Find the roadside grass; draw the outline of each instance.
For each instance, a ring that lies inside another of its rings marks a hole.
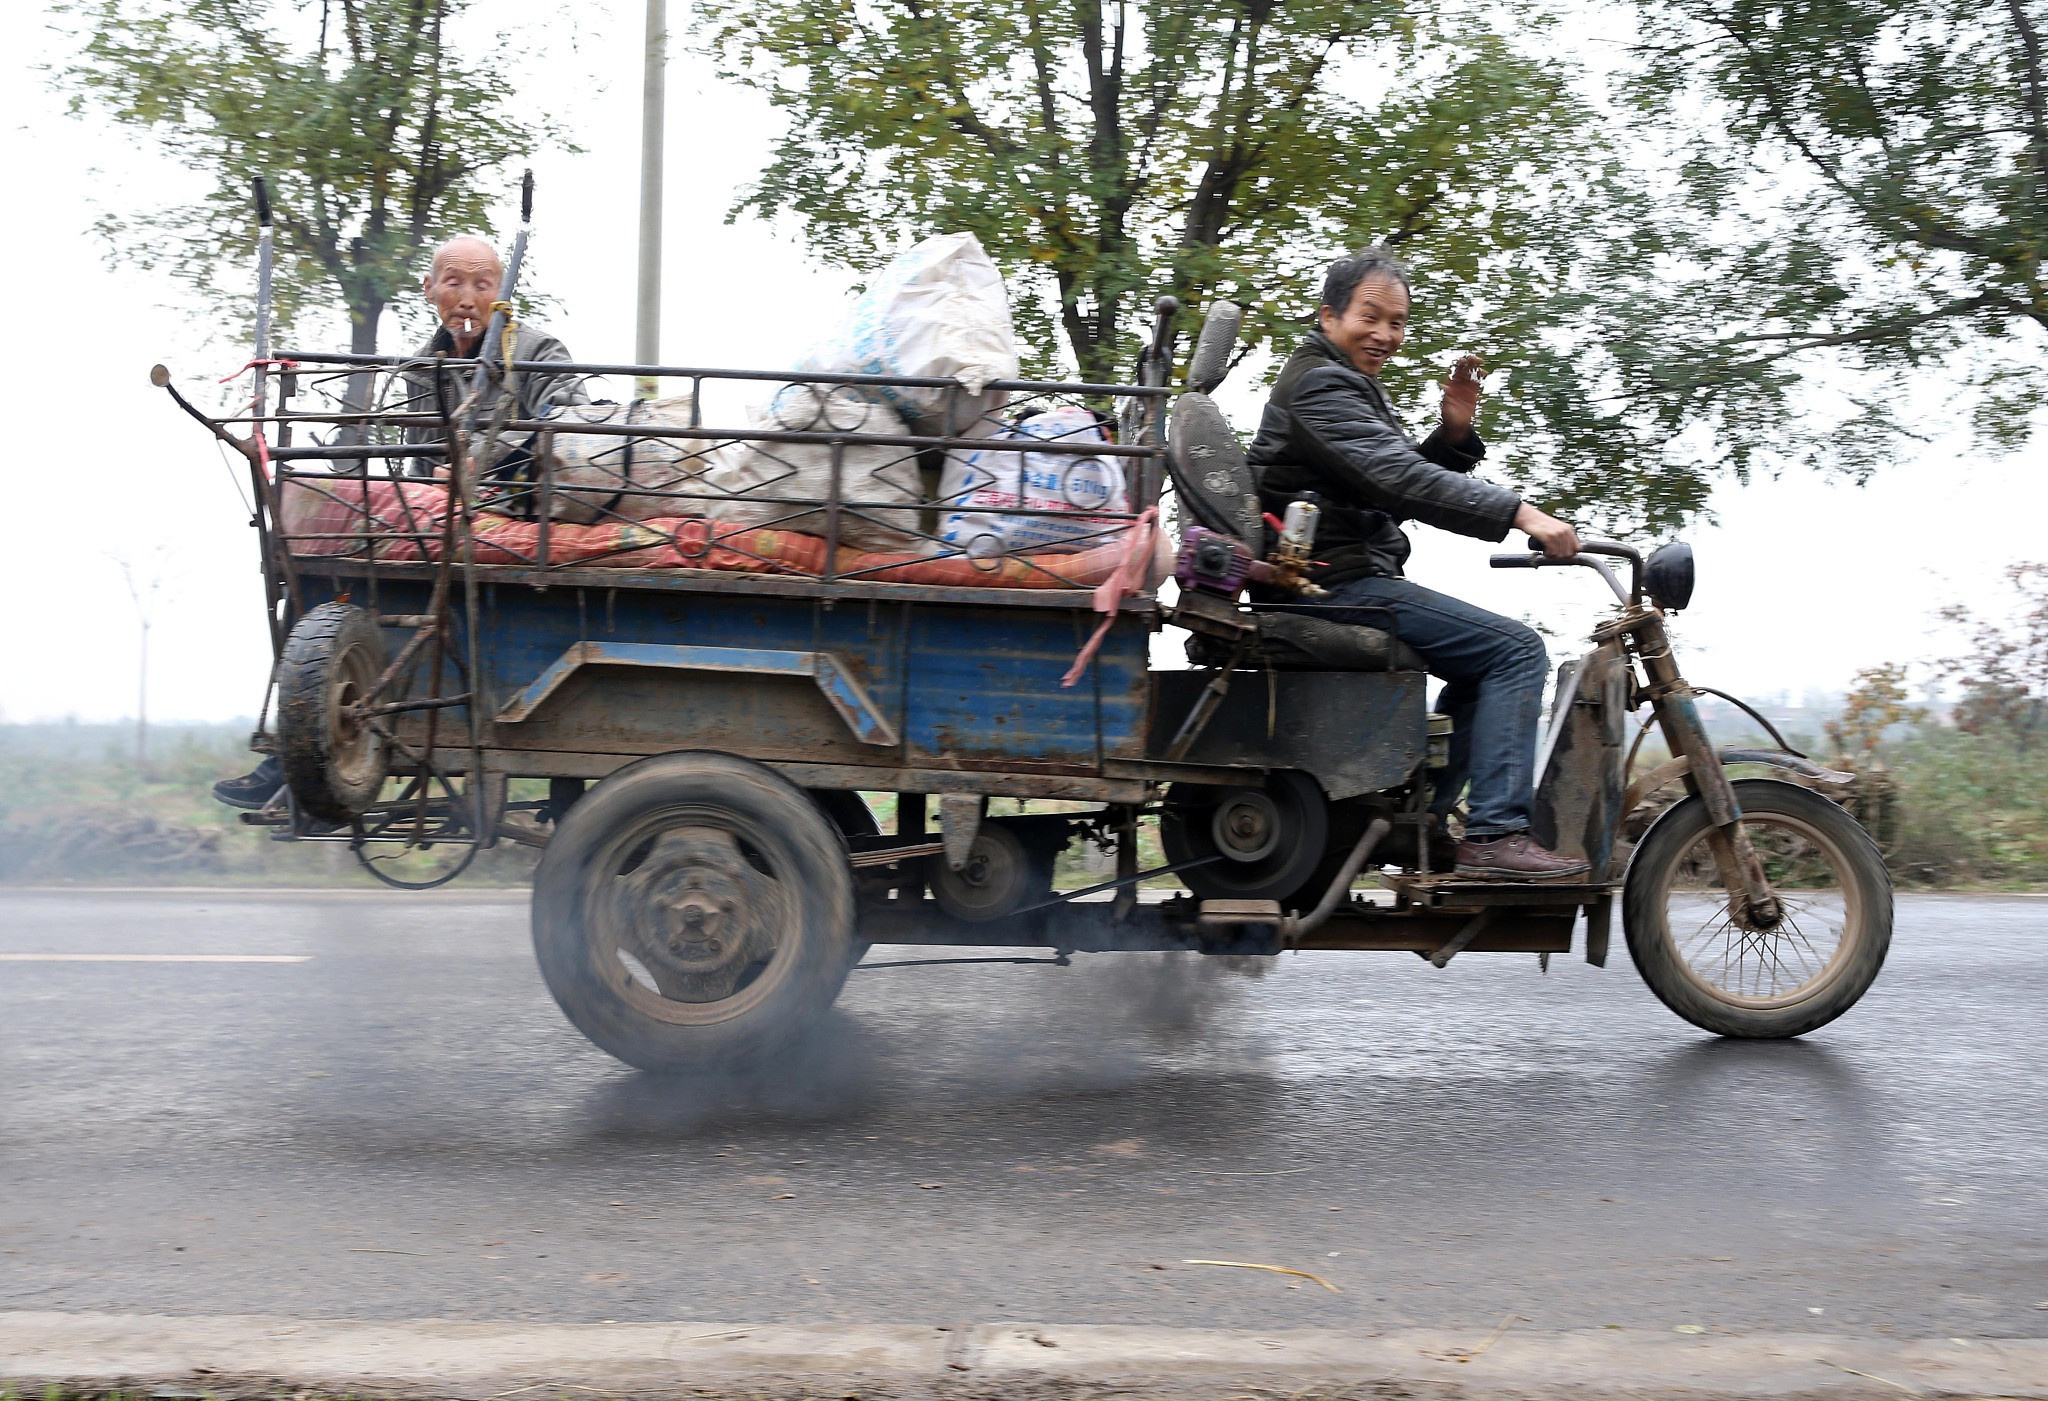
[[[258,758],[247,749],[249,727],[245,724],[168,727],[151,731],[147,762],[138,762],[133,727],[116,725],[0,725],[0,884],[37,884],[325,886],[377,886],[343,843],[282,843],[240,822],[238,812],[213,800],[211,784],[252,767]],[[482,853],[462,881],[508,887],[528,880],[535,856],[529,849],[503,845]]]
[[[2048,744],[1995,733],[1971,734],[1943,724],[1925,723],[1882,752],[1897,790],[1893,828],[1883,843],[1889,864],[1901,884],[1925,888],[2033,889],[2048,885]]]

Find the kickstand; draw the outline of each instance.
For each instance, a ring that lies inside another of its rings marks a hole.
[[[1468,948],[1490,923],[1499,907],[1490,907],[1481,910],[1472,918],[1448,941],[1437,950],[1421,955],[1440,970],[1459,953]]]

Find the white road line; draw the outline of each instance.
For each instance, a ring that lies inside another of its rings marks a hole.
[[[149,963],[299,964],[310,961],[312,956],[259,955],[151,954],[97,954],[25,953],[0,953],[0,962]]]

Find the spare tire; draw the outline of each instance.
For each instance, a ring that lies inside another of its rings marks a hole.
[[[356,705],[368,698],[387,663],[383,631],[365,610],[343,602],[327,602],[308,612],[292,629],[279,664],[277,753],[286,783],[300,810],[320,821],[350,823],[375,802],[388,772],[389,756],[386,740],[353,712]]]

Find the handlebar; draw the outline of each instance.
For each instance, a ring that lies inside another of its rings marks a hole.
[[[1582,541],[1579,553],[1566,558],[1553,558],[1542,552],[1531,538],[1531,553],[1500,553],[1490,556],[1489,563],[1493,569],[1587,566],[1600,574],[1624,606],[1638,605],[1642,597],[1644,564],[1641,553],[1633,547],[1616,542],[1593,540]],[[1617,558],[1628,562],[1631,569],[1631,584],[1625,590],[1601,557]]]

